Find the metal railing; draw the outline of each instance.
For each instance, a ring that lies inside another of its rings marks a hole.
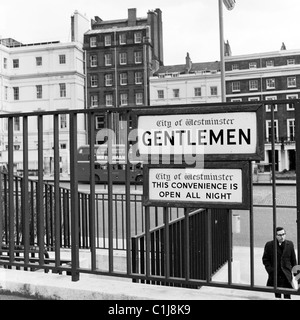
[[[164,213],[165,221],[164,226],[156,227],[150,231],[150,259],[145,258],[147,254],[146,247],[146,232],[132,238],[132,257],[133,273],[146,274],[147,264],[149,262],[148,271],[151,275],[163,277],[164,281],[152,281],[151,283],[162,285],[192,287],[189,283],[189,279],[194,279],[206,281],[211,281],[212,277],[222,266],[228,262],[230,255],[228,250],[231,237],[229,224],[230,220],[230,214],[229,210],[201,209],[190,213],[186,210],[185,216],[177,219],[171,222],[168,221],[168,212]],[[185,284],[174,284],[173,278],[179,278],[187,280]],[[207,244],[211,242],[211,258],[207,259],[209,253]],[[214,222],[213,224],[209,223],[211,218]],[[169,225],[166,230],[165,225]],[[144,283],[145,279],[140,281]],[[192,286],[196,288],[199,286]]]
[[[105,193],[99,195],[96,190],[95,177],[95,158],[90,158],[90,183],[85,192],[79,190],[77,166],[77,149],[83,142],[82,135],[86,136],[85,125],[86,123],[91,151],[96,141],[95,117],[99,115],[106,116],[108,129],[113,129],[115,113],[125,121],[127,133],[136,108],[98,108],[100,109],[23,113],[0,115],[0,119],[7,121],[8,129],[5,133],[7,140],[7,172],[0,174],[0,238],[8,251],[8,259],[0,261],[0,265],[27,268],[39,268],[56,272],[68,272],[74,281],[79,280],[79,273],[89,273],[130,278],[138,281],[166,283],[193,287],[210,286],[269,292],[279,291],[276,281],[274,287],[264,287],[255,285],[254,240],[253,189],[249,190],[251,194],[249,214],[250,254],[249,272],[250,276],[249,284],[233,284],[232,227],[231,215],[218,213],[219,217],[226,217],[225,221],[218,220],[225,230],[212,227],[217,219],[212,210],[207,210],[205,223],[193,229],[198,223],[192,223],[193,219],[200,218],[203,213],[193,214],[184,209],[144,207],[142,201],[142,191],[138,194],[133,194],[130,182],[130,165],[126,164],[124,169],[126,178],[122,193],[116,193],[112,175],[112,165],[107,165],[108,177]],[[60,164],[61,158],[60,141],[62,134],[68,142],[69,178],[69,187],[63,187],[60,175]],[[16,177],[14,165],[17,161],[14,150],[14,143],[16,136],[21,134],[14,131],[14,121],[16,117],[22,125],[22,135],[21,148],[23,177]],[[276,179],[272,180],[273,236],[276,240],[277,213]],[[193,257],[201,244],[205,249],[204,277],[197,275],[199,265],[193,263],[198,260]],[[35,148],[38,166],[36,180],[29,178],[29,153]],[[45,155],[51,151],[53,174],[51,183],[47,182],[44,175]],[[225,263],[227,267],[227,280],[222,282],[212,281],[212,274]],[[274,116],[274,108],[292,101],[283,101],[250,103],[271,105],[271,116],[273,137],[275,137]],[[300,100],[295,100],[296,137],[300,137]],[[300,169],[297,165],[297,217],[300,222]],[[68,127],[61,129],[59,119],[62,114],[68,117]],[[171,113],[175,112],[179,113],[183,106],[166,106],[166,112]],[[23,259],[16,259],[16,247],[19,243],[23,249]],[[33,261],[30,257],[33,244],[36,248],[39,257]],[[47,261],[44,256],[45,248],[51,252],[53,257],[52,261]],[[120,267],[117,254],[121,249],[124,253],[124,259]],[[70,264],[63,264],[65,257],[64,249],[68,249]],[[275,159],[275,140],[271,141],[272,151],[272,159]],[[272,176],[275,177],[276,162],[272,160]],[[107,258],[104,266],[98,257],[102,254]],[[297,246],[299,249],[300,229],[297,226]],[[158,253],[164,260],[164,271],[162,274],[162,261],[157,258]],[[300,149],[300,139],[296,140],[296,151]],[[84,266],[82,256],[90,262]],[[227,105],[243,106],[240,102]],[[213,108],[221,104],[204,105]],[[202,232],[206,235],[205,241],[200,237]],[[296,163],[300,163],[298,152]],[[34,123],[35,134],[31,131]],[[222,104],[226,108],[227,104]]]

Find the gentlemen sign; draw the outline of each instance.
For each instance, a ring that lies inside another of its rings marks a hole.
[[[224,108],[214,108],[202,110],[198,107],[197,113],[172,114],[140,115],[138,118],[138,147],[141,155],[170,155],[179,156],[196,154],[205,156],[207,160],[261,160],[263,156],[263,131],[262,126],[257,126],[262,117],[262,107],[245,107],[243,111],[238,111],[232,107],[229,112],[224,112]]]
[[[209,163],[202,169],[197,168],[173,167],[166,167],[151,165],[145,167],[148,172],[146,175],[145,205],[158,205],[167,204],[169,206],[208,207],[224,207],[232,209],[241,209],[249,207],[248,198],[249,185],[247,176],[249,172],[248,162],[241,162],[239,163],[229,163],[225,164]]]

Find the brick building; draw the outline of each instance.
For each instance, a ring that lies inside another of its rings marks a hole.
[[[91,30],[87,31],[84,36],[84,49],[86,50],[87,68],[87,108],[100,107],[144,106],[149,104],[149,78],[163,63],[162,13],[160,9],[152,11],[148,11],[147,17],[138,19],[136,9],[128,9],[128,18],[109,21],[103,21],[99,16],[92,20],[91,25]],[[96,117],[96,130],[105,127],[106,120],[104,116],[100,115]]]

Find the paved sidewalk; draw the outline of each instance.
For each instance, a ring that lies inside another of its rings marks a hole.
[[[234,247],[233,250],[232,277],[233,284],[246,285],[250,286],[251,282],[250,269],[250,248],[246,247]],[[200,290],[208,295],[213,294],[223,295],[225,300],[232,298],[243,298],[249,300],[273,300],[275,296],[271,293],[237,290],[206,287]],[[254,248],[254,286],[265,287],[267,280],[267,274],[264,267],[262,263],[263,248]],[[213,281],[220,282],[228,282],[228,266],[226,265],[213,277]],[[300,300],[300,296],[293,295],[292,298],[294,300]]]
[[[37,299],[74,300],[274,300],[273,294],[268,293],[227,289],[208,287],[203,287],[198,290],[140,284],[132,283],[130,279],[123,279],[83,274],[80,275],[80,281],[76,282],[72,282],[70,276],[39,272],[30,272],[4,269],[0,268],[0,292],[21,294],[28,297],[33,297]],[[235,247],[233,253],[233,283],[242,284],[249,284],[250,280],[250,255],[249,248],[239,247]],[[262,249],[255,249],[255,285],[264,286],[266,282],[266,273],[261,263]],[[227,282],[227,266],[225,266],[214,276],[213,281],[222,282]],[[300,300],[300,296],[293,296],[293,300]]]

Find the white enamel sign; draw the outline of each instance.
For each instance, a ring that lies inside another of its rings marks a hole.
[[[192,154],[215,155],[227,155],[256,154],[258,145],[257,124],[257,112],[235,112],[233,113],[195,114],[173,115],[141,115],[138,119],[138,147],[141,155],[181,155]]]

